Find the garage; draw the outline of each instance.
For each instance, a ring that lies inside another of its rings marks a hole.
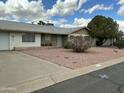
[[[9,50],[9,33],[6,33],[0,32],[0,50]]]

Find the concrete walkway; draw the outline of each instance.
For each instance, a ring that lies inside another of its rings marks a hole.
[[[6,92],[13,93],[19,93],[19,91],[20,91],[20,93],[26,92],[26,90],[22,91],[19,90],[20,89],[20,85],[21,86],[25,87],[28,90],[29,85],[25,85],[31,83],[31,81],[34,81],[40,78],[41,79],[47,79],[45,80],[49,81],[49,79],[45,78],[47,77],[54,73],[62,73],[70,71],[70,69],[65,68],[49,62],[44,60],[39,59],[25,54],[17,52],[11,52],[3,51],[5,52],[0,52],[0,93],[8,93]],[[48,84],[44,83],[44,84],[42,83],[44,86]],[[49,83],[49,85],[50,85],[51,80]],[[22,90],[23,88],[21,87],[21,88]],[[52,82],[51,84],[53,84]],[[51,78],[52,80],[52,77]],[[26,86],[23,86],[24,85]]]

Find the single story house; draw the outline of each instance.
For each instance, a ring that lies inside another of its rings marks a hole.
[[[60,28],[53,26],[49,25],[45,25],[29,24],[25,23],[17,22],[8,21],[0,20],[0,50],[12,50],[16,48],[27,47],[35,47],[48,46],[63,47],[66,42],[67,42],[68,38],[69,35],[72,34],[77,34],[88,35],[88,30],[89,32],[88,28],[84,27],[80,28]]]

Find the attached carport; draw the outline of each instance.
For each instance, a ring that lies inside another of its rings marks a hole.
[[[5,32],[7,33],[3,32],[0,32],[0,50],[9,50],[9,33]]]

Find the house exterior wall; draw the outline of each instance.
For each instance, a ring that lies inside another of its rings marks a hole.
[[[41,45],[41,34],[35,34],[35,42],[22,42],[22,35],[25,33],[10,33],[10,50],[13,50],[14,48],[27,47],[40,47]]]
[[[57,35],[52,35],[51,39],[52,37],[51,41],[52,39],[52,46],[57,46]]]
[[[42,46],[51,46],[58,47],[62,47],[62,35],[58,35],[50,34],[41,34],[41,40],[42,44],[41,42]],[[46,39],[49,38],[49,40]],[[45,38],[46,37],[48,38]]]
[[[45,38],[49,39],[48,38],[49,36],[50,40],[49,42],[50,42],[52,46],[58,47],[62,47],[67,43],[68,39],[68,35],[62,35],[48,34],[42,34],[38,33],[40,34],[36,33],[38,34],[35,33],[35,42],[22,42],[22,36],[26,33],[24,32],[7,32],[5,33],[9,33],[9,41],[8,39],[9,45],[8,44],[9,50],[12,50],[16,48],[20,48],[31,47],[41,47],[42,43],[44,46],[45,41],[46,43]],[[76,31],[73,33],[71,34],[86,34],[87,35],[88,34],[86,30],[84,29],[80,29],[82,30]]]
[[[112,44],[112,40],[110,39],[107,40],[107,41],[103,43],[103,46],[110,46]]]
[[[59,35],[57,37],[57,47],[62,47],[62,37],[63,36]]]
[[[122,36],[122,40],[124,40],[124,36]]]
[[[96,45],[96,39],[94,38],[92,38],[92,47],[95,47]]]
[[[85,29],[81,29],[79,30],[74,32],[67,36],[70,37],[72,35],[76,36],[78,35],[81,36],[79,35],[84,36],[90,36],[88,32],[89,31]],[[93,47],[96,46],[96,39],[92,38],[92,45]],[[68,42],[70,39],[71,38],[68,38]]]
[[[68,40],[68,35],[63,35],[62,38],[62,47],[63,47],[67,44]]]
[[[41,45],[42,47],[45,43],[45,34],[41,34]]]
[[[72,33],[73,34],[80,34],[89,35],[87,30],[83,29],[81,29],[77,31]]]

